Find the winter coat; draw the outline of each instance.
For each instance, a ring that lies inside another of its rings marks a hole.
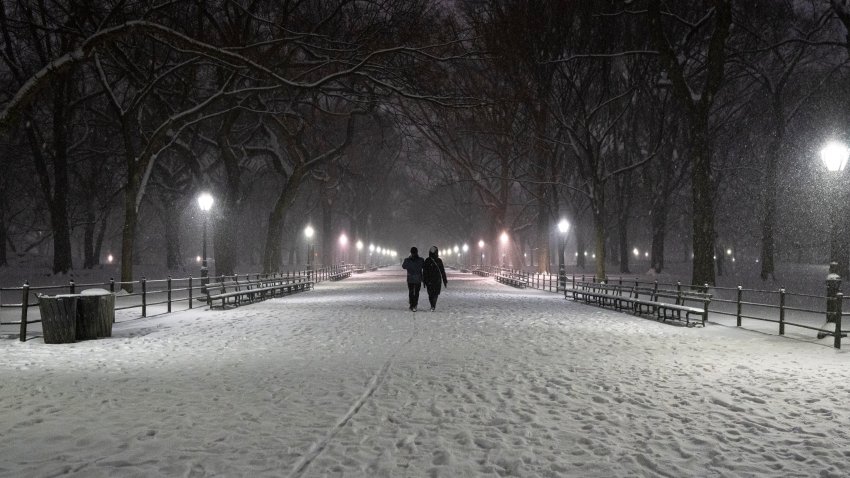
[[[447,285],[447,277],[442,260],[435,254],[429,252],[429,257],[424,262],[423,272],[424,276],[424,282],[428,288],[440,289],[440,284]]]
[[[402,267],[407,270],[407,282],[410,283],[417,284],[422,282],[424,259],[417,255],[412,255],[404,259]]]

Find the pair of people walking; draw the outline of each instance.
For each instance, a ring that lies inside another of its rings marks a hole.
[[[438,249],[435,245],[429,249],[428,257],[424,259],[418,255],[418,250],[415,246],[410,249],[410,256],[404,259],[402,266],[407,272],[407,279],[409,294],[409,310],[416,312],[422,283],[426,286],[431,311],[435,310],[438,297],[441,291],[441,286],[447,287],[447,278],[442,260],[438,256]]]

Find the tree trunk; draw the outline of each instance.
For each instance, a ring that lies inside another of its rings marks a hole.
[[[329,266],[335,263],[333,244],[335,243],[332,237],[333,233],[333,199],[326,192],[321,196],[322,210],[322,225],[321,260],[322,266]],[[323,191],[326,191],[323,186]]]
[[[179,269],[183,264],[181,250],[180,233],[181,229],[180,225],[180,221],[182,209],[177,205],[178,201],[168,201],[167,208],[165,212],[164,223],[166,246],[166,264],[169,271]]]
[[[576,265],[578,269],[584,270],[586,266],[586,258],[585,254],[586,250],[586,244],[583,233],[582,227],[580,222],[576,222],[575,226],[576,246],[577,252],[576,261]]]
[[[549,272],[550,256],[551,218],[548,194],[549,187],[541,183],[541,185],[538,189],[537,226],[536,236],[537,256],[537,272],[542,273]]]
[[[124,224],[122,230],[121,257],[121,288],[129,293],[133,293],[133,286],[132,282],[133,278],[134,242],[135,235],[138,217],[135,207],[135,199],[136,195],[135,188],[129,188],[125,193],[125,205]]]
[[[763,215],[761,245],[761,269],[760,276],[763,281],[774,276],[775,268],[774,262],[775,252],[775,239],[774,234],[776,210],[777,184],[777,167],[780,145],[784,128],[784,120],[776,124],[775,130],[768,147],[766,162],[765,183],[763,190]],[[781,119],[774,114],[775,122]]]
[[[238,223],[240,215],[241,183],[241,170],[239,162],[230,145],[230,136],[234,125],[241,113],[239,109],[233,109],[226,117],[218,131],[217,142],[225,172],[224,193],[222,204],[216,217],[216,224],[214,237],[215,245],[215,262],[216,274],[234,275],[238,262],[238,242],[240,234]]]
[[[651,231],[652,235],[651,258],[652,269],[657,273],[661,273],[664,269],[665,261],[664,255],[666,235],[666,225],[668,214],[669,205],[668,201],[662,199],[659,204],[654,204],[651,213]]]
[[[593,217],[594,221],[595,243],[595,276],[598,281],[606,280],[605,257],[606,259],[605,234],[605,224],[604,215],[594,211]]]
[[[5,208],[0,204],[0,267],[8,265],[7,250],[7,245],[8,237],[6,220],[5,215]]]
[[[629,262],[629,253],[630,255],[628,240],[628,215],[621,212],[618,215],[618,240],[619,264],[619,273],[630,273]]]
[[[86,220],[84,226],[84,239],[83,243],[84,255],[84,262],[83,267],[86,269],[92,269],[97,263],[96,257],[94,251],[95,247],[94,247],[96,223],[96,218],[93,199],[89,198],[86,202],[85,206],[86,208],[85,214]]]
[[[298,188],[304,176],[305,172],[301,167],[297,167],[285,182],[282,188],[274,207],[269,215],[269,221],[266,242],[264,248],[263,269],[263,273],[279,272],[282,261],[281,253],[283,226],[286,215],[297,194]]]
[[[710,157],[706,134],[707,128],[707,115],[700,117],[701,121],[694,121],[694,137],[692,141],[693,166],[692,175],[693,227],[693,259],[692,284],[715,284],[714,256],[715,252],[714,241],[714,210],[712,196],[713,189],[711,176]]]

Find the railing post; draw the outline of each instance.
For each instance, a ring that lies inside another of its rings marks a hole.
[[[26,341],[27,327],[27,320],[29,303],[29,285],[28,281],[25,281],[22,288],[21,316],[20,336],[19,338],[21,342]]]
[[[172,280],[171,275],[167,276],[167,312],[170,313],[172,312]]]
[[[785,331],[785,302],[786,298],[785,293],[785,289],[781,288],[779,291],[779,335],[784,335]]]
[[[742,324],[742,285],[737,286],[736,313],[736,323],[739,328]]]
[[[75,283],[73,279],[69,280],[69,294],[75,294]]]
[[[188,283],[189,303],[189,308],[192,309],[193,307],[193,279],[191,275],[190,275],[188,279]]]
[[[146,293],[146,278],[143,276],[141,280],[142,294],[142,317],[146,317],[146,298],[147,300]]]
[[[113,293],[115,292],[115,283],[114,278],[110,278],[110,292]]]
[[[841,349],[842,327],[842,323],[843,293],[837,292],[835,299],[836,303],[835,310],[835,327],[834,348]]]

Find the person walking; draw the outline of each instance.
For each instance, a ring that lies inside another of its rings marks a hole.
[[[409,307],[411,311],[416,312],[422,283],[424,259],[418,255],[418,250],[415,246],[410,248],[410,256],[404,259],[402,266],[407,272],[407,280],[409,292]]]
[[[447,277],[442,260],[438,256],[438,247],[432,246],[429,250],[428,258],[424,260],[423,273],[423,278],[426,288],[432,312],[434,312],[441,289],[441,284],[447,287]]]

